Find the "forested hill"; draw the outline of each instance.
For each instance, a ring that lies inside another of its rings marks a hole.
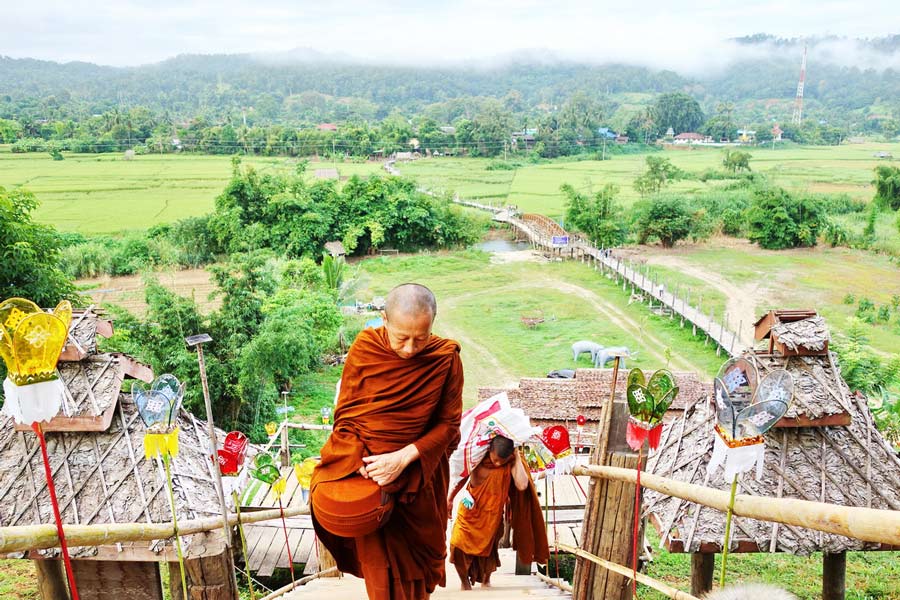
[[[720,102],[734,103],[737,116],[753,120],[789,116],[799,71],[802,42],[759,35],[737,40],[737,46],[759,50],[723,69],[699,76],[618,64],[581,64],[523,59],[490,69],[390,67],[356,64],[306,50],[294,61],[289,53],[263,61],[251,55],[184,55],[152,65],[123,68],[0,57],[0,118],[79,119],[111,109],[142,106],[175,119],[202,117],[215,121],[249,116],[255,123],[310,123],[335,120],[380,119],[397,109],[408,115],[430,110],[434,119],[450,123],[465,110],[465,102],[474,97],[493,97],[503,100],[507,111],[525,115],[551,110],[578,92],[606,98],[611,104],[635,110],[655,93],[686,90],[710,114]],[[859,122],[872,113],[900,117],[900,74],[889,65],[900,64],[900,35],[872,40],[842,40],[870,58],[854,64],[839,55],[834,37],[811,41],[806,93],[808,115],[837,124]],[[675,38],[671,43],[691,43]]]

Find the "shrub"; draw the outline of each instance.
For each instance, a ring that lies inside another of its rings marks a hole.
[[[635,230],[637,234],[639,243],[645,243],[652,239],[658,239],[665,248],[673,247],[677,241],[687,238],[691,233],[695,225],[692,212],[685,204],[683,200],[673,197],[658,197],[636,204],[637,217],[635,224]]]
[[[847,293],[844,297],[842,301],[845,305],[852,305],[856,303],[856,301],[855,296],[851,293]]]
[[[767,249],[779,249],[816,246],[817,236],[826,223],[821,206],[816,199],[803,196],[797,197],[779,188],[755,190],[752,204],[748,212],[749,240]]]

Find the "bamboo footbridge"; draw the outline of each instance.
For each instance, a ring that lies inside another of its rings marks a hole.
[[[713,312],[704,313],[701,308],[693,305],[690,298],[679,295],[649,275],[632,261],[622,260],[612,249],[598,248],[581,239],[571,235],[546,216],[534,214],[521,214],[513,207],[498,207],[456,198],[455,203],[492,213],[494,221],[507,224],[513,227],[531,243],[533,248],[540,249],[549,257],[568,258],[588,263],[603,274],[610,273],[626,290],[630,285],[633,296],[638,291],[640,298],[649,300],[652,309],[654,305],[671,317],[691,324],[695,335],[698,330],[706,334],[707,339],[716,344],[717,352],[725,351],[729,357],[739,355],[748,345],[738,334],[730,329],[727,323],[727,315],[723,315],[723,322],[717,321]],[[738,331],[750,324],[738,323]]]

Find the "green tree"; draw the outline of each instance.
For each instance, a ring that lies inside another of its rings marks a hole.
[[[653,107],[655,115],[655,122],[662,132],[671,127],[676,135],[680,133],[695,131],[704,121],[703,113],[698,102],[688,94],[681,92],[663,93],[656,98]]]
[[[682,199],[671,197],[655,197],[640,203],[635,207],[637,215],[635,227],[639,243],[643,244],[653,239],[658,239],[665,249],[673,247],[677,241],[687,238],[692,233],[695,216],[693,212]]]
[[[579,231],[584,233],[592,244],[599,247],[608,248],[620,245],[624,242],[627,231],[623,221],[620,208],[614,200],[619,190],[614,184],[607,184],[591,198],[578,192],[569,184],[564,184],[560,189],[566,197],[566,221],[569,227],[573,226]]]
[[[73,283],[60,267],[60,253],[63,242],[56,230],[51,227],[32,222],[31,212],[39,205],[33,194],[21,188],[8,191],[0,185],[0,297],[5,298],[17,296],[29,299],[41,306],[53,306],[63,299],[78,300]]]
[[[749,159],[753,157],[748,152],[732,149],[725,149],[722,163],[726,170],[736,173],[739,171],[750,171]]]
[[[729,102],[725,102],[718,105],[716,114],[708,119],[700,129],[700,133],[711,136],[715,141],[724,140],[731,140],[735,138],[736,134],[736,126],[733,119],[734,105]]]
[[[652,155],[648,155],[645,160],[647,170],[634,181],[634,187],[642,196],[652,193],[657,193],[671,181],[676,180],[682,176],[682,172],[670,162],[668,158]]]
[[[749,239],[767,249],[781,249],[797,247],[811,247],[816,245],[818,234],[824,229],[827,219],[820,202],[813,198],[795,196],[779,188],[755,190],[748,213]]]
[[[900,209],[900,168],[891,166],[880,165],[875,168],[876,177],[873,183],[876,189],[875,200],[880,206],[894,210]]]

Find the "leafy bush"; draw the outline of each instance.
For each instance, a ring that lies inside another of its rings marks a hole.
[[[851,293],[847,293],[842,300],[843,304],[848,305],[852,305],[856,303],[856,301],[855,296]]]
[[[567,198],[566,203],[566,222],[577,230],[585,234],[593,245],[604,248],[619,246],[625,239],[627,232],[621,214],[621,210],[615,201],[615,197],[618,192],[618,188],[612,184],[608,184],[591,198],[579,193],[570,184],[565,184],[560,188]]]
[[[864,330],[865,325],[858,319],[850,319],[845,339],[833,346],[839,358],[842,375],[852,390],[859,390],[869,395],[880,389],[890,389],[900,384],[900,355],[894,354],[886,359],[871,349],[868,345]]]
[[[824,194],[819,196],[819,200],[825,213],[832,215],[841,215],[855,213],[859,213],[865,211],[868,205],[866,201],[859,199],[855,199],[846,194]]]
[[[822,208],[816,199],[804,196],[795,196],[779,188],[755,190],[752,205],[748,211],[749,239],[767,249],[779,249],[816,246],[818,234],[826,224]]]
[[[884,165],[880,165],[875,168],[876,177],[874,181],[876,190],[875,201],[882,207],[892,210],[896,210],[900,209],[900,167],[896,167]]]
[[[882,305],[878,308],[876,316],[876,320],[882,322],[889,322],[891,317],[891,309],[889,305]]]
[[[694,231],[698,224],[694,221],[695,212],[689,208],[683,200],[675,197],[662,197],[658,196],[650,200],[637,203],[635,207],[636,218],[635,223],[635,231],[638,237],[638,242],[642,244],[652,239],[658,239],[665,248],[673,247],[676,242],[686,238]]]

